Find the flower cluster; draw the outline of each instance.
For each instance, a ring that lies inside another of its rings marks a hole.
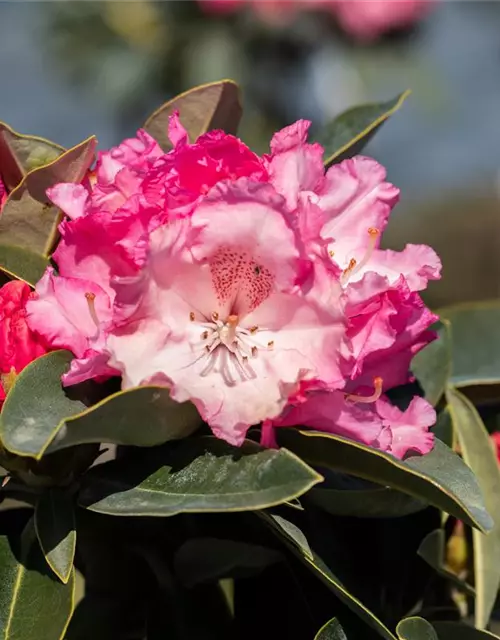
[[[150,384],[168,386],[175,401],[192,401],[217,436],[235,445],[241,444],[249,427],[263,422],[263,443],[272,446],[276,427],[299,424],[346,436],[401,457],[411,450],[427,453],[432,447],[433,410],[422,398],[415,398],[404,412],[391,405],[384,392],[408,381],[411,357],[435,337],[428,327],[436,320],[417,293],[440,274],[440,260],[429,247],[408,245],[401,253],[380,249],[380,239],[400,192],[386,181],[385,169],[372,159],[360,155],[324,170],[321,145],[307,143],[309,122],[301,120],[274,135],[269,155],[259,157],[237,138],[218,131],[208,132],[191,145],[176,113],[168,126],[173,150],[166,154],[144,130],[98,158],[96,169],[84,184],[59,184],[48,190],[48,196],[68,217],[60,226],[61,240],[53,257],[59,272],[49,267],[36,288],[36,298],[27,302],[30,327],[53,348],[68,348],[76,356],[62,382],[66,385],[120,374],[124,388]]]
[[[199,0],[202,5],[208,12],[217,13],[232,12],[249,3],[258,15],[266,22],[282,22],[288,19],[298,11],[320,9],[325,10],[333,14],[344,31],[359,40],[368,42],[376,39],[385,33],[395,29],[411,26],[425,14],[433,4],[435,0],[245,0]]]

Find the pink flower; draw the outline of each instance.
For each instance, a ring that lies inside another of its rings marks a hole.
[[[309,123],[301,120],[273,136],[270,155],[259,157],[236,138],[215,130],[190,143],[176,113],[170,120],[169,133],[174,149],[163,155],[144,134],[100,157],[95,180],[86,185],[58,185],[49,195],[70,217],[61,226],[62,240],[54,256],[60,275],[49,270],[37,287],[38,298],[29,304],[30,324],[53,345],[71,349],[76,357],[64,384],[120,372],[124,388],[153,383],[168,386],[175,401],[192,401],[217,436],[239,445],[251,424],[266,423],[264,438],[272,443],[272,429],[303,415],[309,426],[343,434],[402,457],[409,449],[424,452],[433,444],[427,429],[435,414],[424,400],[416,399],[404,413],[396,413],[381,392],[408,380],[410,358],[435,336],[428,328],[436,318],[424,306],[418,294],[430,279],[439,277],[440,261],[430,248],[410,245],[402,252],[380,250],[380,238],[400,192],[386,181],[385,170],[373,160],[359,156],[323,171],[323,148],[307,142]]]
[[[0,213],[2,209],[8,196],[6,188],[2,180],[2,179],[0,175]]]
[[[497,459],[500,464],[500,432],[495,432],[491,434],[491,438]]]
[[[398,28],[410,26],[424,16],[435,0],[334,0],[333,9],[343,29],[351,35],[360,40],[367,41],[374,40],[386,32]]]
[[[429,432],[429,427],[436,423],[436,415],[434,410],[423,398],[415,397],[405,411],[401,411],[384,396],[379,397],[375,402],[365,402],[366,398],[346,395],[338,391],[317,390],[310,393],[307,400],[288,407],[280,418],[272,423],[266,424],[263,432],[265,445],[275,446],[272,427],[281,427],[301,425],[354,440],[392,454],[398,458],[403,458],[411,452],[428,453],[433,447],[433,434]]]
[[[45,342],[30,329],[26,320],[26,305],[32,295],[30,287],[25,283],[18,281],[12,281],[7,283],[0,288],[0,372],[2,380],[0,384],[0,403],[5,399],[5,390],[3,384],[8,377],[19,373],[31,362],[48,351]]]

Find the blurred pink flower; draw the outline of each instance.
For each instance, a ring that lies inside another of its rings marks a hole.
[[[199,0],[202,7],[209,13],[219,14],[230,13],[248,6],[265,22],[282,24],[291,20],[301,11],[324,9],[336,17],[341,27],[354,38],[363,41],[372,41],[387,32],[396,29],[410,26],[416,22],[428,12],[436,0]]]
[[[7,191],[0,175],[0,213],[2,209],[5,202],[7,198]]]
[[[380,238],[400,191],[386,181],[385,170],[372,159],[359,156],[324,171],[322,146],[306,142],[310,122],[299,121],[274,135],[269,155],[259,157],[238,139],[217,130],[204,135],[191,145],[176,113],[170,120],[169,134],[174,148],[164,155],[145,133],[100,157],[95,179],[84,185],[57,185],[48,194],[70,217],[61,226],[62,240],[54,256],[60,270],[57,277],[50,269],[37,286],[38,299],[28,304],[30,324],[53,345],[72,349],[76,358],[64,384],[119,371],[125,388],[151,383],[169,386],[174,400],[191,400],[217,436],[239,445],[251,425],[265,422],[264,441],[273,442],[272,430],[302,416],[309,426],[347,435],[402,457],[411,449],[426,453],[433,444],[428,428],[435,418],[432,408],[423,400],[415,399],[405,413],[393,408],[382,392],[407,381],[411,356],[435,337],[427,328],[436,318],[426,309],[417,293],[439,275],[440,261],[430,248],[410,245],[401,253],[379,249]]]

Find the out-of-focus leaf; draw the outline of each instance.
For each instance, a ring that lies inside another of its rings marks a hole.
[[[354,107],[344,112],[331,122],[324,126],[314,137],[314,141],[319,143],[325,148],[325,168],[360,153],[364,147],[388,118],[400,108],[411,92],[407,90],[394,99],[384,103],[363,105]]]
[[[437,326],[438,339],[431,343],[416,355],[412,361],[411,368],[423,389],[425,394],[425,398],[435,407],[441,398],[445,391],[446,385],[451,375],[452,360],[450,327],[449,322],[445,320]]]
[[[497,595],[500,583],[500,469],[487,431],[478,413],[470,401],[456,389],[450,388],[445,392],[463,458],[475,474],[483,494],[485,503],[496,525],[487,536],[473,530],[473,538],[476,596],[475,623],[478,628],[485,628],[488,623]]]
[[[96,139],[92,137],[75,147],[63,153],[52,162],[27,173],[19,184],[10,194],[3,208],[0,220],[0,245],[20,247],[47,258],[51,253],[57,238],[57,228],[61,218],[60,210],[49,202],[45,191],[58,182],[81,182],[93,161],[96,144]],[[8,272],[26,280],[22,261],[13,265],[13,257],[11,253],[9,265],[4,265]],[[0,269],[5,268],[0,262]]]
[[[59,489],[53,488],[43,492],[36,506],[34,523],[39,542],[48,564],[52,570],[65,585],[72,575],[74,557],[76,546],[76,535],[74,509],[73,501],[67,493]]]
[[[418,617],[410,617],[401,621],[397,626],[396,632],[400,640],[439,640],[435,630],[431,624],[425,619]]]
[[[318,632],[315,637],[315,640],[348,640],[340,624],[336,618],[334,618],[326,623]]]
[[[391,455],[353,441],[330,434],[286,428],[279,428],[277,432],[278,441],[312,465],[328,468],[366,479],[379,484],[397,489],[439,508],[455,516],[472,526],[486,531],[492,528],[493,522],[483,502],[481,491],[473,474],[460,458],[443,443],[437,439],[432,451],[425,456],[416,455],[401,461]]]
[[[0,436],[5,447],[11,452],[40,459],[44,454],[51,453],[77,445],[104,442],[114,444],[150,447],[189,435],[200,425],[201,419],[195,407],[190,403],[178,403],[172,400],[167,387],[141,387],[119,392],[88,408],[79,400],[70,399],[61,384],[61,375],[66,372],[73,357],[69,351],[56,351],[43,356],[26,367],[17,378],[4,405],[0,418]]]
[[[257,545],[215,538],[195,538],[187,541],[179,548],[174,557],[174,569],[177,576],[187,589],[202,584],[228,578],[245,577],[258,573],[268,566],[282,560],[282,556],[276,550]]]
[[[303,494],[323,478],[288,450],[262,450],[249,440],[240,448],[233,447],[222,441],[212,437],[186,439],[176,448],[166,447],[144,450],[136,454],[133,466],[126,458],[93,467],[83,478],[78,503],[91,510],[110,515],[159,516],[170,516],[180,513],[244,511],[267,508],[293,499]]]
[[[447,319],[451,325],[452,367],[451,383],[455,387],[460,388],[470,386],[492,384],[500,384],[500,301],[496,300],[490,302],[470,303],[444,308],[439,311],[441,318]]]
[[[26,173],[52,162],[65,151],[63,147],[52,142],[39,137],[20,134],[4,123],[0,121],[0,165],[2,169],[2,178],[7,187],[8,191],[12,191],[22,180]]]
[[[262,512],[258,514],[287,545],[290,549],[338,598],[370,627],[376,631],[380,636],[386,640],[396,640],[395,637],[387,627],[349,591],[333,573],[329,567],[311,550],[311,555],[304,554],[302,545],[297,544],[296,538],[289,535],[289,526],[284,527],[283,524],[292,525],[282,518],[278,520],[267,513]]]
[[[38,543],[32,520],[28,524],[19,541],[11,540],[6,536],[0,536],[0,568],[2,588],[0,590],[0,640],[62,640],[73,612],[75,579],[73,570],[66,585],[54,576],[47,565]]]
[[[377,518],[400,517],[418,512],[427,506],[427,504],[413,497],[390,488],[380,487],[371,489],[349,490],[339,490],[319,487],[311,490],[307,496],[308,500],[325,511],[334,515],[338,515],[365,518]]]
[[[242,109],[239,88],[233,81],[223,80],[199,86],[177,96],[163,105],[149,117],[144,126],[145,130],[166,150],[172,149],[172,145],[168,137],[168,124],[169,116],[175,111],[179,111],[181,123],[187,131],[191,142],[195,142],[200,135],[214,129],[221,129],[230,134],[236,134],[242,113]]]
[[[471,596],[475,596],[475,589],[457,576],[445,566],[445,535],[443,529],[436,529],[427,535],[422,541],[417,552],[419,556],[427,562],[437,573],[451,582],[459,589]]]
[[[439,640],[500,640],[498,636],[488,631],[483,630],[479,630],[465,624],[453,622],[435,621],[433,625],[438,634]]]
[[[447,407],[438,414],[436,423],[431,429],[435,436],[439,439],[449,447],[453,447],[453,426],[450,414]]]

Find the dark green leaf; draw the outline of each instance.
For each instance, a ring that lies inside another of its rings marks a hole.
[[[459,589],[471,596],[475,596],[475,589],[457,576],[445,566],[445,534],[443,529],[436,529],[427,535],[422,541],[417,552],[419,556],[423,558],[437,573],[451,582]]]
[[[323,626],[315,636],[315,640],[348,640],[340,624],[335,617]]]
[[[68,416],[82,412],[86,407],[82,402],[70,399],[61,387],[61,376],[68,368],[73,356],[69,351],[55,351],[37,359],[25,368],[17,378],[4,404],[0,417],[0,438],[5,448],[18,455],[40,459],[59,428],[60,423]]]
[[[0,244],[10,246],[20,247],[47,258],[51,254],[57,238],[57,228],[61,218],[59,209],[47,201],[46,189],[60,182],[81,182],[94,159],[96,139],[92,137],[61,155],[51,163],[28,172],[20,183],[10,194],[3,208],[0,220]],[[13,265],[11,256],[7,271],[27,280],[22,263]],[[0,262],[0,268],[5,267]]]
[[[324,126],[320,132],[314,137],[314,141],[318,142],[325,148],[325,164],[327,168],[333,164],[359,154],[383,123],[400,108],[411,91],[406,91],[394,99],[385,103],[361,105],[347,110],[330,123]]]
[[[448,388],[446,395],[453,423],[459,442],[463,458],[475,474],[484,497],[484,501],[496,524],[487,536],[473,530],[475,578],[475,584],[477,593],[475,611],[475,623],[478,628],[484,628],[488,623],[497,595],[500,583],[500,468],[488,433],[478,413],[470,401],[456,389]]]
[[[439,311],[440,316],[448,320],[451,325],[452,351],[452,370],[451,383],[458,388],[475,385],[494,384],[500,384],[500,302],[496,300],[491,302],[471,303],[445,308]]]
[[[181,122],[187,131],[191,142],[195,142],[200,135],[214,129],[221,129],[230,134],[236,134],[242,112],[239,88],[233,81],[223,80],[196,87],[174,98],[163,105],[149,117],[144,126],[145,130],[156,139],[164,150],[170,150],[172,146],[168,138],[168,126],[169,116],[178,109]]]
[[[11,277],[19,279],[34,287],[43,274],[49,263],[49,259],[47,257],[32,251],[29,249],[14,245],[2,244],[0,241],[0,270]]]
[[[52,162],[64,152],[64,148],[54,143],[39,137],[23,135],[16,132],[4,123],[0,122],[0,165],[2,169],[2,178],[9,191],[13,190],[27,173],[35,169]]]
[[[365,518],[376,518],[399,517],[418,512],[427,506],[425,503],[399,491],[390,488],[382,487],[363,490],[341,490],[318,487],[311,490],[307,495],[307,499],[325,511],[334,515],[338,515]]]
[[[458,456],[440,441],[436,440],[433,450],[425,456],[412,456],[403,461],[397,459],[391,455],[353,441],[330,434],[286,428],[277,429],[278,441],[310,464],[339,471],[363,478],[379,484],[397,489],[439,508],[461,519],[472,526],[486,531],[492,528],[493,522],[483,503],[482,495],[474,475]]]
[[[444,393],[448,381],[451,375],[451,366],[452,362],[450,326],[448,321],[443,321],[437,326],[438,339],[431,343],[414,357],[411,366],[411,368],[423,389],[425,393],[425,398],[434,406],[436,406]]]
[[[287,545],[308,568],[350,609],[381,636],[387,640],[395,640],[395,637],[385,625],[350,592],[346,588],[321,559],[311,550],[311,556],[304,554],[302,545],[298,545],[294,537],[289,536],[289,526],[283,528],[282,523],[291,524],[282,518],[278,520],[264,512],[258,514]]]
[[[2,588],[0,590],[0,640],[62,640],[73,611],[75,578],[73,571],[67,584],[62,583],[54,577],[47,565],[39,546],[32,521],[30,521],[24,531],[19,546],[5,536],[0,536],[0,567]]]
[[[449,447],[453,447],[453,426],[450,414],[447,407],[438,414],[436,424],[430,429],[435,435],[438,438],[445,444]]]
[[[185,587],[190,588],[200,584],[213,582],[227,578],[246,577],[258,573],[268,566],[280,561],[283,557],[276,551],[263,546],[216,538],[197,538],[186,541],[179,549],[174,556],[174,569],[177,576]]]
[[[432,625],[424,619],[419,617],[409,617],[400,622],[397,627],[396,632],[400,640],[439,640],[439,639]]]
[[[127,458],[94,467],[84,476],[79,499],[80,504],[94,511],[114,515],[169,516],[184,512],[214,512],[255,510],[277,505],[301,495],[322,480],[321,476],[291,453],[285,450],[260,450],[255,444],[248,441],[240,448],[231,447],[222,441],[211,437],[185,439],[176,447],[169,446],[137,452],[132,465]]]
[[[60,382],[62,374],[66,371],[73,356],[68,351],[56,351],[34,361],[19,375],[4,405],[0,419],[0,435],[6,448],[14,453],[39,459],[46,453],[52,453],[75,445],[106,442],[114,444],[140,446],[152,446],[189,435],[201,422],[198,412],[192,403],[177,403],[171,399],[167,387],[140,387],[117,393],[88,408],[81,401],[70,399]]]
[[[433,625],[439,637],[439,640],[499,640],[499,636],[484,630],[479,630],[465,624],[453,622],[435,621]]]
[[[36,506],[35,513],[35,528],[39,542],[48,564],[60,580],[65,584],[69,581],[72,573],[76,542],[75,518],[73,501],[67,493],[57,488],[52,488],[43,493]]]

